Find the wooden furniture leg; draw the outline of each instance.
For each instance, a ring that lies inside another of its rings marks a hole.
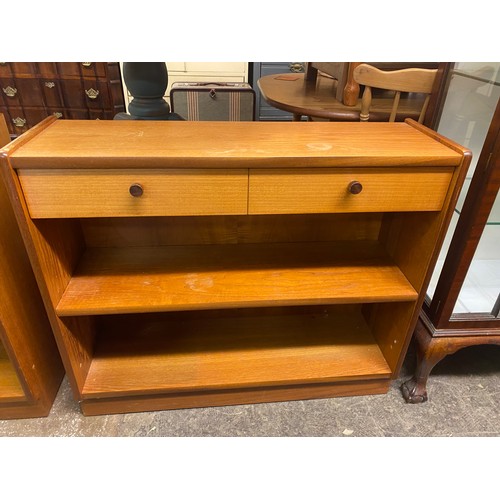
[[[402,384],[401,389],[404,398],[407,403],[422,403],[428,400],[426,386],[429,375],[432,370],[438,362],[448,355],[453,354],[462,348],[474,345],[489,344],[496,344],[500,345],[500,335],[488,335],[487,337],[469,336],[447,336],[442,334],[435,337],[435,332],[429,331],[426,323],[419,318],[415,331],[414,338],[417,344],[417,365],[414,376]]]
[[[428,401],[426,386],[428,377],[431,371],[437,363],[449,353],[442,349],[442,344],[439,339],[433,339],[419,319],[414,336],[417,346],[417,366],[414,374],[412,378],[402,384],[401,388],[404,398],[407,403],[422,403]]]
[[[358,101],[360,91],[360,87],[358,83],[354,80],[353,73],[355,68],[362,63],[356,62],[350,62],[349,64],[347,81],[345,86],[343,90],[343,104],[347,106],[355,106]]]

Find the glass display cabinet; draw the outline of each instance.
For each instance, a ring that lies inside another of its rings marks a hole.
[[[447,90],[437,128],[439,133],[473,150],[473,158],[446,237],[427,292],[427,296],[415,332],[415,340],[417,348],[417,364],[414,376],[402,385],[403,396],[407,402],[419,403],[427,400],[426,383],[431,370],[444,357],[464,347],[482,344],[500,344],[500,197],[499,193],[500,181],[500,63],[477,63],[456,63],[451,67],[447,79]]]

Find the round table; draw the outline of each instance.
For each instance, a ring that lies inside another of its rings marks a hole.
[[[292,113],[294,121],[300,121],[303,116],[334,121],[359,121],[360,98],[355,106],[348,106],[336,99],[337,80],[324,76],[319,75],[315,82],[305,80],[305,74],[296,74],[284,73],[264,76],[258,80],[258,86],[265,101],[270,105],[279,109]],[[370,112],[370,121],[388,121],[392,104],[392,92],[373,89],[373,95],[372,108]],[[396,121],[402,121],[406,118],[418,119],[419,114],[424,98],[418,94],[408,94],[401,97]]]

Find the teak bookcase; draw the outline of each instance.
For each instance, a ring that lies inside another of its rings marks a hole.
[[[3,150],[2,167],[74,393],[86,415],[381,393],[385,393],[400,369],[423,299],[425,289],[470,157],[470,152],[416,123],[330,123],[67,121],[48,118]]]
[[[0,419],[30,418],[47,416],[51,408],[64,375],[64,371],[48,318],[18,226],[3,180],[0,178]],[[0,145],[9,144],[10,139],[4,116],[0,113]]]

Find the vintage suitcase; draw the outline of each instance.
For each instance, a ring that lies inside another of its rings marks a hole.
[[[255,93],[249,83],[227,83],[177,82],[172,85],[170,93],[171,110],[187,120],[192,121],[254,121]]]

